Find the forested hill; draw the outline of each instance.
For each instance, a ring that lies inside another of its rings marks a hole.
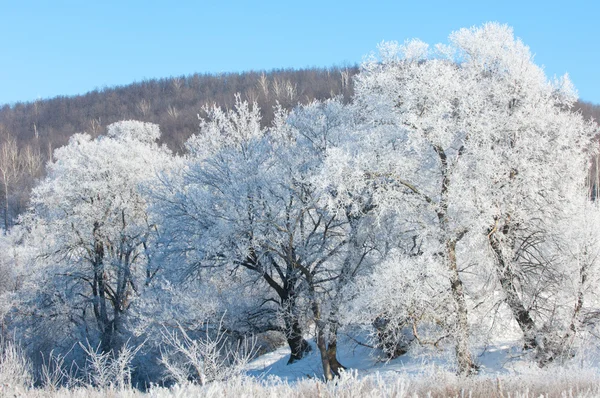
[[[40,149],[45,159],[50,149],[64,145],[73,133],[86,132],[94,136],[104,133],[107,125],[120,120],[132,119],[160,124],[164,142],[173,150],[180,150],[186,139],[198,129],[198,114],[205,105],[214,104],[229,108],[234,104],[236,92],[240,94],[243,100],[257,103],[263,112],[265,123],[270,123],[273,115],[272,108],[276,103],[288,108],[317,99],[326,99],[340,94],[347,100],[353,92],[353,76],[359,71],[357,66],[345,67],[294,69],[283,69],[268,71],[253,71],[241,73],[203,74],[145,80],[127,85],[98,89],[78,96],[61,96],[49,99],[0,105],[0,140],[9,136],[15,138],[19,147],[31,145]],[[600,120],[600,105],[579,101],[578,106],[585,116]]]
[[[50,99],[0,106],[0,183],[2,210],[0,216],[7,227],[13,218],[23,210],[26,205],[32,185],[44,172],[43,166],[55,148],[65,145],[73,133],[84,132],[96,136],[104,133],[107,125],[120,120],[132,119],[160,124],[163,142],[176,151],[182,151],[184,141],[198,129],[198,115],[205,105],[214,104],[230,108],[233,104],[237,93],[245,100],[257,103],[262,110],[264,123],[270,123],[273,116],[273,106],[278,103],[285,108],[319,99],[342,96],[348,101],[353,91],[352,77],[358,72],[358,66],[345,67],[293,69],[216,74],[194,74],[185,76],[146,80],[123,86],[98,89],[82,95],[72,96],[61,96]],[[582,101],[579,106],[584,114],[600,120],[600,106]]]
[[[93,135],[101,134],[107,125],[119,120],[132,119],[159,124],[166,143],[174,150],[179,149],[184,141],[198,129],[198,114],[205,105],[215,103],[220,106],[230,107],[234,102],[235,93],[239,93],[244,101],[257,102],[265,114],[267,123],[272,115],[270,109],[277,102],[287,108],[316,99],[324,99],[336,95],[350,96],[352,89],[352,77],[357,71],[358,67],[335,68],[316,68],[296,70],[284,69],[262,72],[253,71],[241,73],[207,74],[194,74],[185,76],[146,80],[128,85],[95,90],[83,95],[73,96],[62,96],[50,99],[4,106],[0,110],[0,134],[9,134],[17,138],[20,144],[31,143],[37,138],[44,148],[49,142],[55,147],[64,145],[72,134],[85,131]]]

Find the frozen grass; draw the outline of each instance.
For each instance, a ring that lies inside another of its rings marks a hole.
[[[179,384],[183,384],[190,380],[195,380],[201,385],[216,381],[223,381],[229,378],[241,375],[245,367],[255,355],[255,349],[254,340],[245,339],[234,345],[229,340],[220,323],[215,334],[211,335],[207,324],[206,336],[202,339],[192,339],[180,326],[179,333],[166,331],[162,334],[165,348],[162,352],[160,362],[166,369],[168,375]]]
[[[31,365],[25,358],[19,347],[11,342],[2,342],[0,344],[0,390],[8,386],[14,386],[24,388],[26,388],[32,385],[33,381]]]
[[[107,358],[89,346],[85,347],[88,354],[88,365],[85,370],[87,377],[76,379],[64,370],[64,361],[62,357],[50,357],[44,378],[40,381],[46,386],[38,388],[34,387],[31,367],[17,347],[9,343],[2,346],[0,358],[0,397],[177,397],[310,397],[489,397],[493,398],[584,397],[600,397],[600,373],[597,361],[581,358],[566,365],[542,369],[525,360],[520,360],[502,373],[499,365],[494,365],[492,360],[497,356],[505,361],[510,355],[510,350],[491,350],[486,358],[489,372],[468,378],[458,377],[437,357],[429,366],[423,361],[419,367],[417,358],[408,358],[384,365],[372,363],[364,359],[351,362],[351,351],[344,352],[342,358],[353,365],[363,365],[363,369],[348,371],[336,382],[326,383],[306,375],[311,368],[311,355],[296,365],[296,370],[278,367],[278,356],[285,355],[285,350],[268,354],[264,360],[275,361],[270,374],[261,376],[254,368],[251,372],[254,376],[237,372],[235,368],[231,368],[226,380],[217,380],[201,385],[200,380],[196,383],[182,382],[169,388],[154,386],[144,392],[131,388],[129,363],[133,351],[126,347],[114,358]],[[357,357],[364,358],[365,352],[352,350]],[[305,376],[296,378],[290,377],[301,371]],[[67,385],[72,388],[60,387]]]
[[[600,397],[600,376],[592,371],[569,372],[563,369],[557,370],[541,371],[534,375],[492,377],[488,376],[478,376],[470,378],[460,378],[448,373],[442,373],[421,377],[387,374],[361,378],[352,373],[333,383],[326,383],[312,379],[306,379],[291,383],[274,378],[263,380],[250,377],[237,377],[224,382],[215,382],[202,386],[195,384],[177,385],[171,388],[154,387],[145,393],[132,389],[81,387],[70,389],[60,389],[53,391],[46,389],[36,389],[23,385],[3,385],[0,390],[0,396],[47,397],[185,397],[193,396],[212,397],[344,397],[350,398],[367,397],[492,397],[506,398],[547,397]]]

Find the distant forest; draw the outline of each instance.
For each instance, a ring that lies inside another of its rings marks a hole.
[[[6,228],[13,224],[16,217],[25,209],[32,187],[37,179],[44,174],[44,166],[55,148],[65,145],[74,133],[86,132],[95,137],[104,133],[107,125],[122,120],[136,120],[155,123],[161,127],[163,142],[176,152],[183,153],[185,140],[198,130],[198,115],[202,113],[205,106],[215,105],[230,108],[234,105],[236,93],[240,95],[242,100],[256,102],[263,112],[263,123],[269,124],[273,117],[273,107],[278,104],[287,109],[313,101],[339,96],[348,102],[353,92],[353,77],[360,69],[356,66],[348,67],[314,68],[296,70],[286,69],[217,74],[195,74],[184,76],[146,80],[127,85],[100,89],[78,96],[61,96],[49,99],[0,106],[0,201],[3,210],[0,214],[1,225]],[[600,120],[600,106],[587,102],[578,102],[577,106],[585,116]]]

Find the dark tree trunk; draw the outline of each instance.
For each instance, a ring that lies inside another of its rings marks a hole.
[[[113,327],[112,322],[109,322],[103,331],[101,331],[101,341],[100,348],[102,353],[107,353],[113,350],[113,343],[114,331]]]
[[[317,346],[320,354],[322,365],[324,378],[326,381],[330,381],[340,376],[340,370],[345,369],[339,362],[337,358],[337,328],[333,325],[329,325],[321,318],[321,308],[319,303],[315,300],[314,291],[312,292],[313,298],[312,308],[316,326],[316,334]],[[330,326],[329,334],[327,337],[327,326]]]
[[[311,351],[311,348],[307,341],[303,338],[302,331],[299,324],[297,319],[286,319],[286,339],[291,351],[290,357],[287,363],[291,364],[303,358],[307,353]]]
[[[311,348],[307,341],[304,339],[302,330],[296,309],[296,296],[291,288],[294,281],[287,280],[283,287],[279,292],[284,313],[285,332],[287,341],[291,352],[288,364],[291,364],[303,358],[307,353],[311,351]]]
[[[260,272],[263,278],[272,289],[276,292],[280,299],[280,306],[284,317],[286,339],[291,352],[288,364],[291,364],[303,358],[312,349],[304,338],[296,310],[296,296],[294,292],[294,288],[298,278],[294,276],[293,267],[289,267],[286,273],[273,259],[270,259],[270,265],[281,275],[282,281],[278,282],[269,275],[269,273],[264,271],[266,267],[261,264],[258,260],[254,249],[251,249],[249,254],[245,261],[241,263],[244,267],[254,272]]]
[[[520,297],[514,284],[515,276],[509,264],[506,260],[502,252],[496,232],[492,231],[489,232],[488,239],[496,258],[496,266],[497,274],[506,297],[505,301],[509,307],[524,336],[524,349],[535,349],[538,345],[535,334],[536,330],[535,324],[529,312],[525,307]]]
[[[93,307],[100,334],[100,348],[103,353],[109,352],[112,348],[113,332],[113,323],[109,320],[107,307],[106,303],[107,299],[106,292],[107,294],[106,277],[104,263],[104,245],[97,235],[99,227],[99,223],[95,221],[93,230],[94,238],[94,253],[93,262],[94,280],[92,288],[93,298]]]
[[[329,341],[327,347],[327,356],[329,364],[334,375],[340,377],[340,371],[346,369],[339,361],[337,357],[337,326],[331,325],[329,335]]]

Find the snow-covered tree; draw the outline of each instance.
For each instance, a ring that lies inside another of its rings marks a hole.
[[[450,35],[450,45],[437,45],[433,51],[423,42],[414,39],[403,44],[385,43],[380,46],[380,56],[365,63],[356,79],[356,106],[370,128],[357,130],[358,135],[343,151],[336,149],[330,152],[328,172],[339,193],[352,201],[352,192],[369,184],[376,184],[375,199],[379,209],[394,209],[414,236],[422,254],[440,262],[439,274],[447,274],[452,307],[458,366],[461,373],[469,373],[474,366],[469,346],[469,292],[465,270],[484,276],[495,270],[506,302],[525,334],[527,345],[532,346],[526,317],[528,290],[538,285],[551,265],[543,259],[529,281],[518,282],[514,269],[524,254],[522,244],[534,234],[549,232],[564,201],[572,201],[585,193],[584,186],[589,144],[596,127],[569,110],[576,99],[568,78],[549,82],[541,68],[535,65],[528,48],[505,26],[491,23],[479,28],[461,30]],[[544,289],[557,289],[547,284]]]
[[[150,261],[149,251],[154,229],[148,218],[146,200],[140,191],[140,186],[153,178],[168,162],[170,155],[168,150],[155,144],[160,135],[158,125],[133,121],[123,121],[107,126],[107,135],[92,139],[88,134],[76,134],[67,145],[54,151],[54,161],[48,164],[48,175],[33,191],[30,210],[22,221],[30,230],[30,240],[37,248],[35,271],[38,288],[34,295],[33,323],[46,330],[46,337],[55,332],[61,341],[68,340],[71,330],[79,340],[100,341],[103,352],[110,351],[119,344],[119,333],[124,331],[124,319],[131,304],[156,274],[155,264]]]
[[[252,107],[238,99],[235,109],[228,111],[215,107],[206,109],[208,116],[201,121],[200,132],[187,142],[188,155],[181,159],[181,167],[164,176],[160,185],[154,189],[154,212],[165,234],[161,242],[165,262],[173,265],[180,275],[214,281],[214,274],[236,271],[235,276],[228,281],[231,286],[251,283],[259,293],[245,310],[238,305],[235,312],[230,307],[226,318],[243,319],[248,331],[255,332],[281,328],[277,325],[277,313],[281,310],[285,333],[292,352],[290,362],[302,357],[309,347],[304,339],[296,306],[296,289],[299,278],[288,269],[282,268],[265,254],[264,240],[270,227],[264,218],[264,195],[268,194],[268,187],[277,184],[277,171],[273,171],[274,160],[266,129],[260,127],[260,111],[256,106]]]
[[[375,206],[372,197],[372,185],[353,192],[351,202],[339,201],[336,187],[324,179],[328,151],[339,147],[352,138],[351,131],[361,128],[359,118],[352,107],[343,105],[336,99],[320,103],[316,102],[296,109],[287,120],[287,136],[293,137],[292,144],[284,154],[285,158],[296,160],[288,171],[294,178],[294,185],[301,181],[302,193],[299,201],[310,205],[305,214],[301,213],[296,228],[301,233],[290,240],[295,257],[293,265],[301,271],[303,283],[306,287],[316,334],[316,341],[321,357],[325,378],[329,380],[338,374],[343,367],[337,359],[337,330],[343,323],[342,304],[354,295],[351,285],[357,276],[368,272],[373,264],[380,259],[386,243],[394,239],[381,231],[371,214]],[[307,228],[312,234],[306,235],[303,228]],[[318,216],[316,224],[312,211]],[[312,243],[310,239],[316,240],[317,244]]]
[[[200,133],[188,141],[189,154],[182,173],[164,179],[163,188],[157,190],[155,209],[166,237],[164,248],[178,263],[187,264],[187,271],[200,276],[225,270],[235,273],[237,282],[253,283],[263,302],[253,312],[261,314],[268,321],[268,305],[274,303],[292,352],[290,362],[300,359],[309,347],[303,336],[303,318],[310,318],[316,325],[318,345],[322,355],[326,377],[331,378],[340,368],[336,355],[337,311],[341,300],[342,288],[365,262],[365,257],[372,249],[366,232],[359,232],[360,212],[371,205],[365,202],[362,209],[340,209],[326,186],[318,182],[328,146],[336,146],[353,123],[352,113],[338,101],[311,104],[297,109],[289,116],[279,110],[273,127],[260,129],[260,114],[256,108],[238,100],[236,108],[229,111],[213,108],[209,110],[209,118],[202,121]],[[272,327],[271,321],[263,327]],[[247,319],[252,312],[244,314]]]
[[[450,44],[431,47],[418,40],[380,45],[380,54],[365,62],[355,80],[355,96],[349,105],[337,99],[300,105],[290,112],[275,107],[273,124],[265,128],[259,108],[237,98],[233,108],[205,107],[198,134],[186,141],[187,154],[175,156],[155,143],[161,136],[157,125],[132,121],[111,124],[105,136],[74,135],[65,147],[56,150],[46,178],[34,189],[29,212],[20,220],[26,239],[15,230],[0,241],[15,254],[3,257],[0,266],[7,269],[33,258],[30,275],[23,279],[23,266],[0,289],[18,291],[2,296],[2,313],[23,331],[23,340],[68,347],[87,338],[107,355],[131,335],[151,340],[150,349],[136,351],[139,356],[156,355],[162,335],[181,353],[196,346],[192,339],[211,333],[232,336],[276,330],[284,333],[291,350],[290,363],[303,358],[310,348],[305,332],[314,330],[326,380],[334,378],[343,367],[337,359],[337,333],[343,325],[356,322],[369,326],[389,355],[400,355],[412,342],[454,345],[459,373],[468,374],[476,370],[472,342],[488,337],[479,331],[495,321],[490,314],[503,313],[541,365],[570,353],[578,337],[599,325],[594,290],[600,280],[600,209],[587,197],[586,175],[597,126],[571,111],[577,95],[567,77],[550,81],[535,63],[529,49],[505,26],[492,23],[451,33]],[[187,337],[184,345],[171,331],[177,328]]]

